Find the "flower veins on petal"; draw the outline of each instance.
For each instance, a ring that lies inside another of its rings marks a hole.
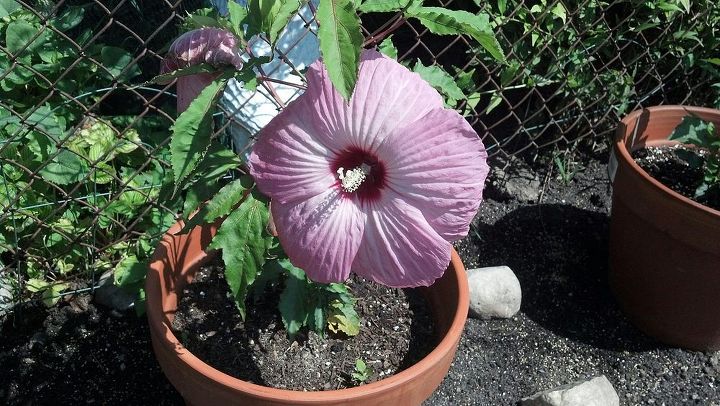
[[[307,71],[308,90],[277,116],[262,130],[249,158],[248,166],[260,190],[272,199],[271,210],[281,244],[293,264],[304,269],[311,279],[323,283],[344,281],[351,272],[392,287],[427,286],[442,275],[450,262],[451,242],[464,237],[481,201],[484,182],[488,172],[486,151],[478,135],[458,113],[444,108],[441,96],[416,74],[396,62],[374,51],[362,52],[357,84],[351,99],[345,102],[334,88],[321,61],[314,64]]]

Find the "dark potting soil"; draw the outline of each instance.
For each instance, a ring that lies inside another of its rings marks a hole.
[[[312,331],[301,330],[293,339],[289,338],[278,311],[279,293],[277,287],[269,289],[254,303],[249,303],[246,320],[242,322],[224,277],[224,266],[219,259],[213,263],[200,269],[193,282],[184,289],[172,326],[176,335],[188,350],[213,367],[237,378],[270,387],[298,390],[331,390],[355,386],[361,383],[351,379],[357,359],[362,359],[372,372],[364,383],[369,383],[396,373],[414,364],[430,352],[436,343],[433,330],[432,316],[422,295],[414,290],[391,289],[356,277],[350,279],[348,286],[357,299],[356,309],[361,320],[360,334],[350,337],[330,333],[322,337]]]
[[[691,165],[689,161],[694,160],[700,163],[704,162],[706,151],[700,149],[687,147],[679,144],[671,146],[653,146],[635,150],[631,155],[638,165],[652,177],[674,191],[699,203],[720,211],[720,187],[711,188],[702,197],[695,197],[695,191],[702,182],[704,176],[702,165]]]

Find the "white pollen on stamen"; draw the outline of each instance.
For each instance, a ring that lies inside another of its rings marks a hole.
[[[341,167],[337,169],[338,179],[341,181],[342,189],[349,193],[355,192],[362,184],[366,177],[370,172],[370,166],[362,162],[361,166],[348,170]]]

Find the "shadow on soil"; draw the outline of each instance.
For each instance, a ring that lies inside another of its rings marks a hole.
[[[478,231],[482,241],[477,240],[481,257],[479,261],[482,266],[505,264],[512,268],[519,280],[522,288],[522,312],[535,322],[558,335],[596,347],[617,351],[644,351],[654,349],[662,346],[633,327],[621,312],[610,291],[607,280],[609,218],[604,214],[560,204],[541,204],[520,208],[508,214],[493,225],[480,224]]]

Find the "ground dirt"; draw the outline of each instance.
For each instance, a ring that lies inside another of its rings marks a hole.
[[[643,335],[630,324],[619,309],[606,282],[610,196],[605,157],[575,162],[576,175],[561,180],[551,164],[539,165],[540,191],[538,201],[522,203],[489,180],[484,201],[468,237],[456,244],[466,267],[509,265],[517,275],[523,291],[522,311],[510,320],[486,320],[469,319],[450,373],[426,405],[512,405],[533,393],[594,375],[605,374],[618,392],[622,405],[720,405],[720,353],[706,353],[667,347]],[[177,393],[167,382],[153,357],[146,320],[131,314],[118,314],[87,302],[83,296],[48,311],[40,307],[26,308],[19,317],[5,319],[0,336],[0,404],[184,404]]]

